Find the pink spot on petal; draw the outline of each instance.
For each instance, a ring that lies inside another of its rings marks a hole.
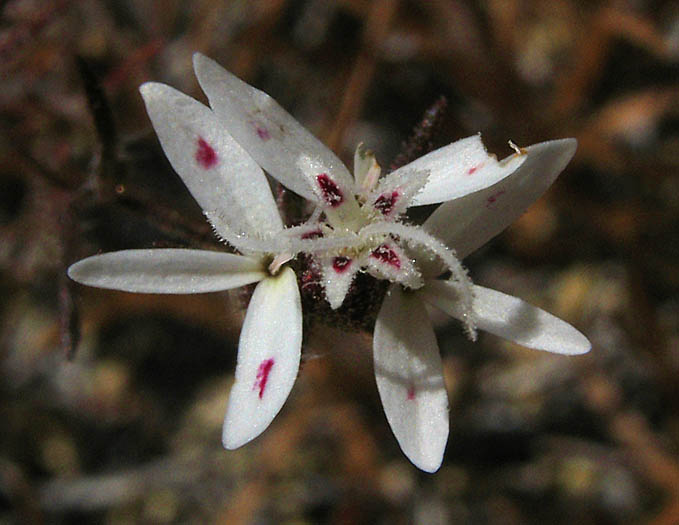
[[[386,244],[382,244],[371,253],[371,257],[376,259],[397,269],[401,269],[401,263],[400,258],[397,253]]]
[[[338,207],[344,200],[343,193],[334,181],[325,173],[317,175],[316,179],[321,190],[324,201],[332,208]]]
[[[407,394],[407,400],[411,401],[415,399],[415,386],[412,384],[411,383],[408,387]]]
[[[496,203],[498,198],[502,195],[506,193],[506,191],[505,190],[501,190],[488,197],[486,201],[486,208],[490,209],[494,207]]]
[[[374,202],[373,206],[384,215],[389,215],[397,202],[401,196],[400,192],[395,190],[389,194],[383,194],[378,197]]]
[[[256,379],[253,388],[253,390],[259,389],[259,398],[262,399],[267,383],[270,372],[274,364],[274,358],[264,359],[260,364],[256,375]]]
[[[264,126],[257,123],[253,121],[249,122],[253,126],[256,133],[259,138],[264,141],[268,141],[271,137],[269,130]]]
[[[481,164],[480,164],[468,169],[467,173],[468,175],[472,175],[474,173],[484,165],[483,163]]]
[[[217,154],[211,145],[201,137],[199,137],[195,154],[195,159],[199,165],[205,169],[209,169],[213,167],[217,164],[218,158]]]
[[[344,256],[340,256],[333,258],[332,266],[335,272],[339,273],[343,273],[350,267],[352,263],[352,259]]]

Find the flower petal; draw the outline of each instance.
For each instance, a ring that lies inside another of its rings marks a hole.
[[[362,258],[362,263],[366,268],[367,272],[378,279],[384,279],[393,282],[397,282],[409,288],[419,288],[423,283],[421,275],[419,271],[415,266],[404,250],[394,242],[388,241],[383,243]]]
[[[588,352],[591,348],[591,344],[585,336],[571,325],[547,312],[520,299],[494,290],[474,285],[473,313],[477,327],[481,329],[529,348],[567,355],[576,355]],[[457,292],[448,281],[432,280],[427,281],[421,292],[425,300],[457,319],[462,319]]]
[[[271,236],[282,230],[283,225],[265,175],[256,163],[229,134],[211,110],[192,98],[166,85],[157,83],[146,83],[139,87],[149,115],[167,158],[204,211],[209,214],[217,232],[231,242],[234,233],[262,237]]]
[[[95,287],[140,293],[186,294],[219,291],[235,288],[262,280],[267,275],[260,261],[254,258],[226,253],[201,250],[177,249],[143,249],[112,252],[86,258],[70,266],[67,272],[70,278],[82,284]]]
[[[376,379],[379,392],[388,421],[403,452],[416,467],[428,472],[435,472],[440,467],[449,433],[448,402],[440,356],[432,326],[424,306],[416,294],[402,291],[400,286],[394,285],[390,289],[378,315],[375,327],[373,348]]]
[[[230,395],[224,423],[222,439],[225,449],[235,449],[247,443],[265,430],[280,410],[287,398],[296,379],[300,361],[302,336],[302,315],[301,302],[295,272],[286,266],[276,277],[267,277],[258,284],[249,304],[240,337],[235,379]]]
[[[263,168],[289,189],[322,206],[336,208],[355,200],[353,194],[353,179],[338,157],[310,133],[274,100],[267,94],[249,85],[227,71],[214,61],[197,52],[194,56],[194,69],[200,84],[209,99],[212,108],[232,135]]]
[[[372,206],[375,216],[387,220],[393,220],[405,211],[412,203],[413,197],[426,185],[428,178],[428,172],[424,171],[416,172],[409,170],[398,170],[388,174],[380,180],[376,188],[368,197],[368,201]]]
[[[325,292],[326,298],[332,309],[336,309],[341,306],[348,292],[356,274],[360,268],[360,262],[353,258],[345,256],[321,257],[320,261],[323,277],[323,285]]]
[[[577,144],[576,139],[561,139],[533,145],[525,149],[524,162],[511,175],[489,187],[477,192],[452,201],[443,203],[429,218],[424,224],[424,229],[455,250],[461,259],[475,250],[502,231],[514,221],[536,200],[546,191],[574,155]]]
[[[422,189],[413,199],[411,205],[421,205],[439,203],[459,198],[492,185],[517,169],[524,162],[524,155],[512,155],[499,163],[494,156],[487,153],[479,135],[475,135],[457,141],[434,151],[398,169],[394,173],[413,170],[429,172],[429,178]]]

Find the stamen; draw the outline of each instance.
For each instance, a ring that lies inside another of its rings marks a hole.
[[[509,140],[508,143],[510,147],[514,150],[517,155],[525,155],[527,154],[527,150],[525,148],[521,148],[514,143],[513,141]]]

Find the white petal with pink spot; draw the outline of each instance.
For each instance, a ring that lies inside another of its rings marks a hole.
[[[253,439],[266,429],[282,407],[290,392],[297,376],[301,352],[302,330],[302,317],[301,302],[295,274],[290,268],[284,268],[277,277],[268,277],[259,283],[251,299],[241,332],[234,384],[231,390],[223,430],[223,444],[228,449],[238,448]]]

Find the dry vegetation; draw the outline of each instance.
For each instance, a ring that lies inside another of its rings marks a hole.
[[[0,263],[0,523],[138,522],[313,523],[679,523],[679,7],[670,0],[431,0],[285,0],[221,1],[5,0],[0,2]],[[376,150],[383,165],[392,163],[426,110],[443,95],[449,103],[430,144],[439,145],[482,130],[489,149],[505,157],[508,138],[521,145],[566,136],[579,138],[578,155],[548,194],[503,235],[466,261],[474,280],[539,304],[581,329],[594,342],[591,354],[571,359],[527,351],[487,335],[471,344],[457,324],[437,324],[451,401],[451,436],[443,468],[433,477],[419,472],[402,456],[381,411],[372,374],[369,334],[343,334],[317,324],[309,327],[305,361],[292,396],[270,429],[256,441],[233,453],[220,448],[220,428],[233,371],[242,298],[220,294],[182,297],[144,296],[81,288],[66,282],[64,268],[74,260],[97,251],[147,246],[216,246],[195,204],[163,158],[136,89],[145,80],[163,81],[201,98],[189,60],[199,50],[271,94],[347,161],[360,139]]]

